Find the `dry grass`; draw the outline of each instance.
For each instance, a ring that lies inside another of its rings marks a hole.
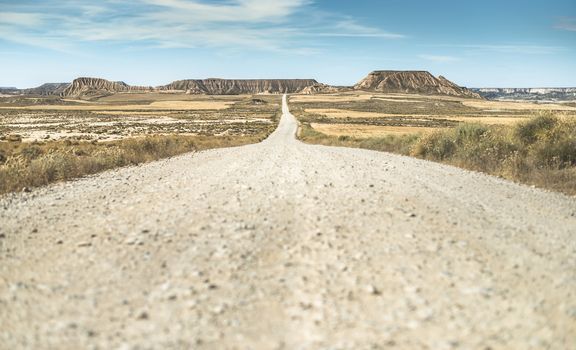
[[[460,101],[470,100],[456,97],[437,95],[423,95],[415,94],[393,93],[384,93],[360,91],[347,91],[345,92],[309,95],[291,95],[290,101],[296,103],[311,103],[334,102],[347,102],[366,101],[374,99],[386,101],[403,102],[419,102],[418,100]]]
[[[301,103],[334,102],[343,102],[365,100],[370,100],[373,96],[373,94],[362,92],[357,92],[353,93],[344,93],[330,94],[308,95],[292,95],[289,100],[294,103]]]
[[[56,181],[65,180],[121,166],[141,163],[187,152],[210,148],[234,146],[261,141],[277,127],[281,96],[259,96],[256,104],[253,96],[192,96],[181,94],[117,94],[86,103],[76,101],[72,102],[54,97],[33,99],[18,97],[11,97],[0,101],[6,107],[0,111],[0,193],[20,190],[25,187],[41,186]]]
[[[437,129],[435,128],[404,126],[380,126],[356,124],[348,124],[342,123],[338,124],[332,123],[328,124],[320,123],[310,123],[310,125],[313,129],[330,136],[349,136],[359,138],[379,137],[387,135],[400,135],[415,134],[429,132]]]
[[[168,110],[221,110],[229,108],[234,103],[229,101],[159,101],[146,104],[137,104],[113,105],[107,104],[85,103],[74,105],[42,105],[20,106],[0,106],[0,109],[29,110],[46,110],[69,111],[137,111],[141,110],[146,111],[152,110],[157,111]]]
[[[235,102],[252,96],[250,95],[204,95],[188,94],[176,92],[147,92],[145,93],[118,93],[98,98],[95,101],[102,103],[114,103],[127,104],[138,103],[136,104],[145,103],[150,103],[150,101],[214,101]],[[70,100],[73,101],[80,101],[78,100]]]
[[[265,138],[268,133],[241,137],[237,136],[197,136],[175,135],[152,136],[108,142],[83,142],[59,141],[27,143],[17,142],[0,142],[0,194],[48,184],[53,182],[71,179],[113,168],[156,160],[188,152],[215,148],[235,146],[258,142]]]
[[[275,123],[275,116],[279,111],[280,96],[270,96],[262,97],[266,103],[254,104],[252,96],[219,96],[214,100],[209,96],[202,96],[193,101],[144,101],[149,105],[171,107],[165,110],[117,110],[131,105],[126,102],[107,102],[101,105],[102,110],[22,110],[13,107],[23,104],[22,99],[18,99],[12,103],[5,103],[12,108],[0,110],[0,140],[3,135],[18,134],[27,142],[49,139],[95,140],[102,141],[161,134],[202,135],[245,135],[257,133]],[[231,104],[227,109],[187,109],[200,103],[212,107],[216,104]],[[131,103],[142,102],[143,95],[137,100],[128,101]],[[125,93],[124,97],[134,97]],[[188,95],[180,95],[184,100]],[[54,99],[54,103],[62,102]]]
[[[382,151],[387,151],[445,163],[506,178],[523,183],[576,196],[576,119],[545,114],[514,125],[491,125],[464,123],[454,128],[435,131],[419,135],[390,135],[382,137],[361,138],[344,135],[336,136],[327,135],[313,129],[309,123],[303,122],[299,135],[302,141],[319,144],[363,148]]]
[[[329,118],[340,119],[373,119],[395,117],[401,116],[407,118],[420,119],[423,117],[441,119],[445,119],[456,122],[474,122],[486,124],[513,124],[527,119],[529,117],[523,116],[493,115],[485,116],[470,116],[446,115],[403,115],[387,113],[370,112],[362,111],[357,111],[342,109],[331,109],[309,108],[304,110],[306,113],[322,115]]]
[[[454,97],[365,93],[357,96],[351,93],[345,93],[328,96],[298,97],[292,107],[293,113],[297,115],[302,125],[300,136],[305,142],[387,151],[445,163],[502,177],[516,181],[573,195],[576,193],[576,106],[568,104],[540,104],[525,102],[501,102],[463,99]],[[421,130],[428,130],[423,133],[407,133]]]
[[[526,102],[515,102],[493,101],[471,100],[467,100],[462,102],[466,106],[468,106],[484,110],[498,110],[528,110],[532,111],[536,110],[541,111],[576,111],[576,108],[568,105],[557,103],[559,104],[545,104]]]

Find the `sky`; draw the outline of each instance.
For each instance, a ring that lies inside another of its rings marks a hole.
[[[491,0],[475,1],[453,0],[103,0],[0,0],[0,86],[26,88],[49,82],[68,82],[79,76],[99,77],[135,85],[161,85],[180,79],[224,78],[237,79],[262,78],[314,78],[321,82],[336,85],[352,85],[373,70],[427,70],[467,87],[576,87],[576,0]]]

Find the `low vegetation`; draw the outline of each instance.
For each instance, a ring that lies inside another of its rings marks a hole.
[[[549,114],[543,114],[529,120],[513,125],[490,125],[474,123],[463,123],[454,128],[444,129],[428,133],[409,135],[393,135],[369,138],[357,138],[345,136],[331,136],[323,134],[313,129],[308,122],[303,122],[299,136],[304,141],[318,144],[365,148],[373,150],[393,152],[429,160],[441,162],[502,177],[527,184],[562,192],[576,196],[576,119],[556,116]]]
[[[261,141],[275,129],[279,119],[280,95],[262,96],[196,96],[181,94],[117,94],[94,101],[65,100],[58,98],[31,98],[20,96],[0,99],[0,194],[48,184],[57,181],[70,179],[118,167],[137,164],[189,152],[212,148],[236,146]]]
[[[15,191],[25,190],[31,187],[46,185],[53,182],[75,178],[113,168],[156,160],[188,152],[214,148],[235,146],[258,142],[265,138],[268,133],[262,133],[257,135],[237,136],[211,136],[165,135],[140,137],[106,142],[57,141],[25,143],[18,140],[0,142],[0,194]]]

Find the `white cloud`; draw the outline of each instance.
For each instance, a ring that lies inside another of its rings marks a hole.
[[[36,46],[66,47],[85,42],[105,42],[128,43],[132,46],[167,48],[217,47],[226,48],[247,48],[271,51],[281,51],[310,54],[316,52],[314,48],[323,37],[361,37],[387,39],[403,38],[401,34],[390,33],[377,28],[361,25],[349,17],[333,14],[328,16],[318,15],[310,0],[230,0],[216,3],[196,0],[133,0],[129,1],[103,0],[94,5],[68,0],[49,0],[38,6],[11,4],[7,17],[0,13],[0,23],[10,30],[0,32],[0,38]],[[43,40],[49,41],[49,45],[43,44]],[[62,45],[56,45],[59,40]]]
[[[162,17],[169,16],[170,19],[179,18],[185,18],[190,21],[195,20],[199,20],[205,22],[270,22],[278,19],[282,19],[292,14],[297,10],[308,3],[308,0],[237,0],[223,4],[208,4],[197,1],[171,0],[142,0],[143,2],[163,8],[163,11],[155,15]]]
[[[458,47],[460,47],[477,51],[485,51],[503,53],[526,54],[549,54],[556,53],[565,49],[562,47],[554,46],[532,45],[515,44],[501,45],[487,45],[481,44],[479,45],[462,45]]]
[[[333,26],[337,31],[330,33],[323,33],[319,34],[320,36],[351,37],[377,37],[381,38],[394,39],[405,38],[405,35],[395,33],[391,33],[383,31],[379,29],[362,25],[351,19],[347,19],[345,20],[339,21]]]
[[[568,31],[576,31],[576,17],[563,17],[565,18],[561,18],[555,26],[556,30],[557,29]]]
[[[5,12],[0,12],[0,24],[16,26],[28,27],[32,27],[40,25],[43,23],[43,17],[41,14],[33,13],[6,12]]]
[[[446,63],[455,62],[460,60],[460,58],[452,56],[440,55],[433,55],[423,54],[418,56],[422,59],[423,59],[439,63]]]

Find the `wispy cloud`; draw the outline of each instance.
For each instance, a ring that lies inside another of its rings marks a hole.
[[[565,48],[557,46],[534,45],[516,44],[495,44],[497,45],[489,44],[477,44],[473,45],[460,45],[456,46],[473,51],[482,51],[502,53],[523,54],[552,54],[556,53],[565,49]]]
[[[564,17],[559,19],[555,26],[556,29],[568,31],[575,31],[576,33],[576,17]]]
[[[127,43],[144,47],[169,48],[217,47],[226,48],[247,48],[271,51],[292,51],[298,53],[313,53],[314,42],[327,37],[360,37],[386,39],[401,39],[403,35],[386,31],[379,28],[362,25],[348,16],[333,14],[328,17],[314,16],[313,0],[231,0],[219,2],[212,2],[197,0],[132,0],[128,1],[102,0],[97,3],[67,0],[48,0],[39,5],[26,2],[4,5],[0,13],[0,39],[8,40],[35,46],[49,47],[58,50],[65,50],[83,42],[100,42]]]
[[[419,58],[426,60],[438,63],[446,63],[455,62],[460,60],[460,58],[452,56],[442,55],[435,55],[423,54],[418,56],[421,57]]]
[[[460,52],[459,56],[466,55],[470,55],[491,53],[510,54],[539,55],[557,54],[566,51],[568,47],[559,46],[518,43],[494,44],[488,44],[483,43],[479,44],[451,44],[429,45],[429,47],[436,48],[448,49],[452,50],[456,49]]]
[[[320,33],[317,35],[326,36],[338,36],[342,37],[346,36],[351,37],[371,37],[391,39],[399,39],[407,37],[402,34],[387,32],[376,28],[363,25],[352,19],[347,19],[345,20],[337,21],[334,25],[332,29],[336,29],[336,31],[332,33]]]
[[[40,25],[43,23],[43,15],[36,13],[30,13],[8,12],[0,12],[0,24],[16,26],[27,27],[32,27]]]

